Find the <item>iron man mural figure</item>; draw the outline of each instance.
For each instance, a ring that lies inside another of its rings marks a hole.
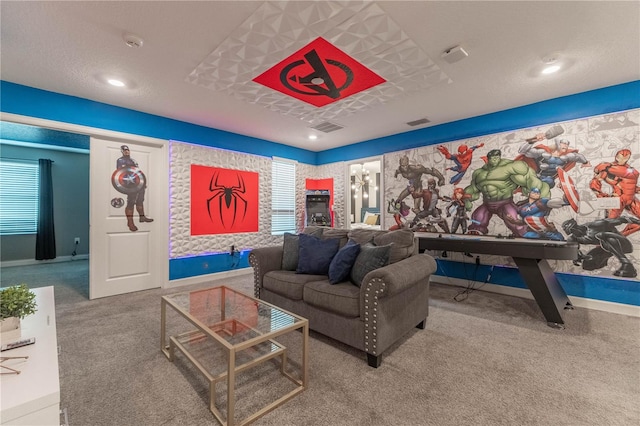
[[[595,174],[590,183],[590,189],[595,192],[597,198],[610,197],[620,197],[620,208],[612,209],[607,210],[607,218],[619,218],[625,210],[640,218],[640,201],[635,195],[640,192],[640,186],[638,186],[638,181],[640,174],[638,170],[628,164],[631,154],[630,149],[622,149],[617,152],[613,162],[604,162],[597,165],[594,169]],[[640,230],[640,224],[634,223],[628,223],[625,228],[621,231],[622,235],[627,236]],[[604,192],[602,186],[603,182],[611,186],[611,193]]]

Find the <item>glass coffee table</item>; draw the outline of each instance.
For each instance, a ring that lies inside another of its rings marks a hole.
[[[308,320],[267,303],[224,286],[163,296],[161,300],[161,349],[170,361],[174,361],[176,348],[205,376],[209,383],[209,409],[223,425],[241,425],[250,423],[305,390],[308,385],[308,345],[309,327]],[[236,402],[236,375],[272,359],[279,362],[279,374],[293,382],[295,388],[239,422],[235,422]],[[296,374],[289,368],[287,356],[289,350],[274,339],[296,330],[302,330],[299,367]],[[216,383],[226,380],[227,384],[226,405],[226,420],[216,404]],[[178,314],[171,314],[172,323],[168,323],[168,306]]]

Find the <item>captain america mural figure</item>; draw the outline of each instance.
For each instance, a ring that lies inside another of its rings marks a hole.
[[[152,222],[155,220],[146,216],[144,210],[144,203],[147,181],[143,172],[139,169],[138,164],[130,155],[130,150],[127,144],[120,147],[122,155],[116,162],[116,169],[112,176],[112,184],[116,190],[127,195],[127,199],[125,209],[125,213],[127,220],[127,226],[132,233],[139,229],[135,224],[133,219],[134,211],[134,206],[139,216],[140,223]]]

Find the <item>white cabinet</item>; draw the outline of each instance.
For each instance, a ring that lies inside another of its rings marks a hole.
[[[0,357],[28,356],[28,360],[6,360],[1,364],[20,370],[20,374],[4,374],[0,376],[0,425],[60,425],[60,416],[59,412],[60,394],[54,296],[54,290],[52,286],[31,290],[36,294],[37,310],[35,314],[25,317],[22,321],[22,338],[36,337],[35,344],[1,352]]]

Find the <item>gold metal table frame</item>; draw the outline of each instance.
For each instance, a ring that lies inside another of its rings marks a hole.
[[[161,297],[161,350],[170,361],[175,361],[174,350],[178,349],[209,381],[209,409],[222,425],[228,426],[249,424],[305,390],[308,385],[308,345],[309,327],[308,320],[267,303],[224,286],[169,295]],[[237,374],[276,357],[280,357],[280,373],[297,386],[292,390],[241,421],[235,422],[235,382]],[[287,348],[274,340],[277,337],[289,333],[295,330],[302,330],[302,347],[299,378],[287,371]],[[226,355],[226,365],[221,372],[214,373],[206,367],[196,353],[199,345],[212,343]],[[196,328],[191,330],[167,337],[167,305]],[[216,406],[215,384],[227,379],[227,420]]]

